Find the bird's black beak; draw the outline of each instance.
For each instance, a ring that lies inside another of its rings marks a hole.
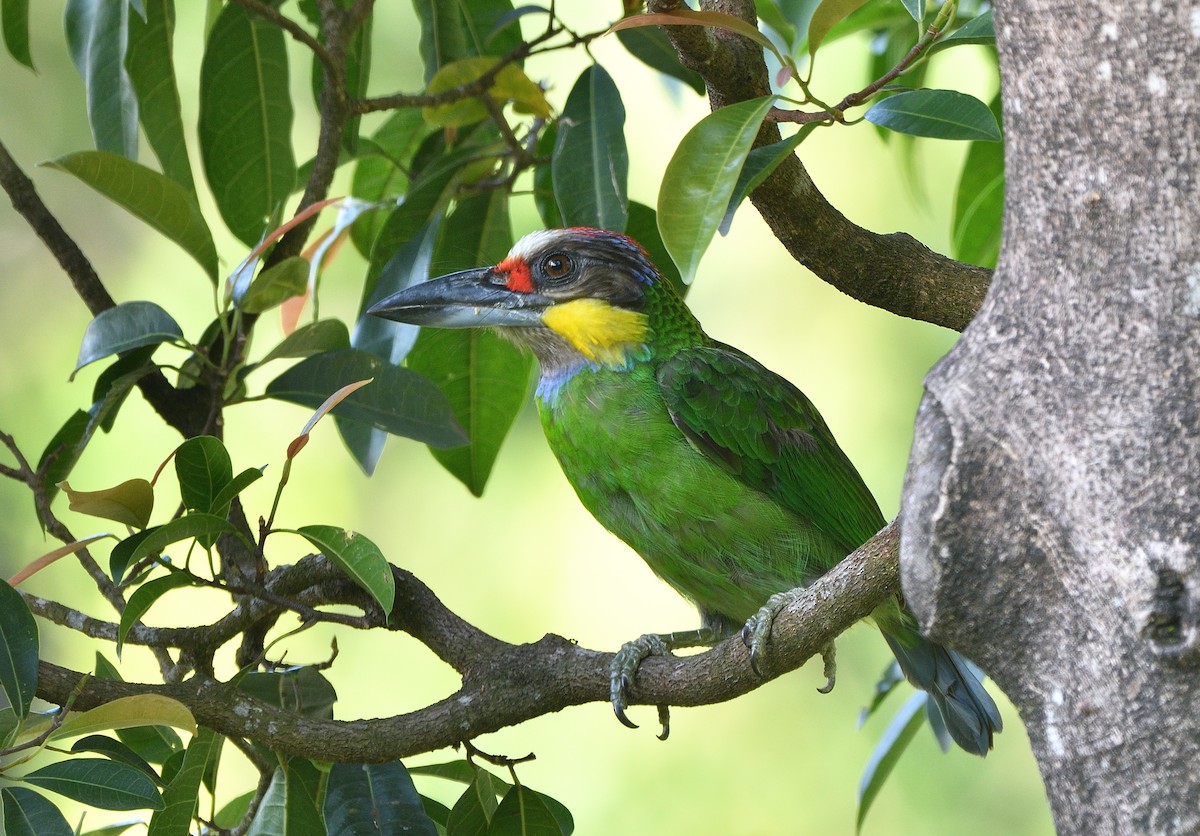
[[[415,325],[451,328],[522,326],[542,325],[542,312],[553,304],[551,299],[535,292],[519,292],[511,290],[504,284],[504,276],[487,267],[461,271],[427,281],[390,295],[368,309],[367,313],[387,319]]]

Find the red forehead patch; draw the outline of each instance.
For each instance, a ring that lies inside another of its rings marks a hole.
[[[495,272],[507,274],[506,286],[511,291],[526,293],[532,293],[534,289],[530,269],[526,261],[519,257],[508,257],[495,266]]]

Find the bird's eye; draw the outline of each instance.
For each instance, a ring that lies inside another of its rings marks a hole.
[[[555,253],[545,257],[541,264],[542,270],[547,277],[551,279],[561,279],[571,274],[574,269],[574,264],[570,257],[561,253]]]

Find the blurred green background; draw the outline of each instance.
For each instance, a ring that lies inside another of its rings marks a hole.
[[[696,613],[582,509],[547,450],[531,405],[513,429],[482,501],[475,499],[414,442],[393,438],[374,478],[367,479],[344,453],[331,423],[322,423],[296,465],[276,522],[284,527],[323,522],[360,530],[379,544],[392,562],[416,573],[459,615],[508,642],[532,641],[551,631],[607,651],[644,632],[696,627]],[[656,741],[653,709],[631,709],[642,729],[624,730],[603,703],[578,707],[476,740],[485,751],[538,758],[520,767],[521,781],[561,800],[574,812],[578,834],[795,834],[853,832],[858,775],[902,695],[859,731],[855,722],[889,656],[876,631],[858,627],[839,641],[839,682],[832,696],[818,695],[819,665],[811,665],[724,705],[674,711],[670,741]],[[868,308],[832,290],[791,260],[748,204],[739,211],[729,236],[713,242],[689,300],[711,336],[736,345],[799,385],[816,403],[890,517],[896,513],[923,374],[954,343],[955,333]],[[32,3],[35,74],[0,56],[0,135],[70,234],[81,244],[118,302],[150,298],[165,307],[194,339],[213,316],[213,289],[196,265],[173,246],[66,175],[35,167],[36,162],[90,147],[81,82],[70,63],[61,32],[62,3]],[[0,211],[0,424],[33,460],[72,410],[88,405],[98,366],[67,382],[89,315],[50,256],[5,201]],[[955,751],[943,756],[923,731],[884,790],[863,829],[867,834],[1032,834],[1052,832],[1043,790],[1019,720],[1003,699],[1006,729],[986,762]],[[829,200],[859,224],[880,231],[905,230],[936,250],[947,250],[951,196],[965,148],[948,142],[882,143],[874,127],[817,130],[800,154]],[[454,691],[458,678],[420,645],[400,634],[369,635],[323,627],[286,642],[288,661],[324,660],[335,634],[341,651],[331,676],[339,689],[339,718],[378,717],[418,709]],[[707,112],[707,103],[683,87],[665,84],[609,37],[592,46],[626,98],[632,198],[654,206],[660,174],[683,133]],[[178,442],[135,394],[113,433],[94,440],[70,480],[82,490],[151,474]],[[233,408],[227,415],[227,440],[236,469],[267,464],[267,477],[243,494],[251,520],[267,513],[286,445],[308,418],[305,410],[268,401]],[[372,94],[420,89],[416,23],[408,3],[378,3]],[[0,481],[0,570],[8,573],[54,546],[39,533],[30,497],[13,481]],[[194,125],[204,3],[179,3],[175,47],[186,124]],[[866,83],[865,39],[848,39],[821,52],[816,89],[834,99]],[[98,617],[112,616],[75,563],[65,559],[26,583],[30,592],[60,598]],[[969,46],[939,56],[930,80],[990,99],[997,82],[983,54]],[[348,246],[322,280],[322,315],[353,316],[365,265]],[[291,43],[297,160],[309,158],[316,143],[307,57]],[[560,106],[587,56],[567,53],[531,61],[529,74],[550,83],[550,99]],[[90,670],[95,646],[60,628],[41,624],[44,654],[75,669]],[[152,609],[151,623],[198,623],[224,611],[220,596],[196,592],[188,604]],[[601,26],[620,9],[583,3],[562,14],[579,31]],[[158,670],[133,647],[120,665],[126,678],[154,680]],[[55,506],[77,537],[107,530],[105,522],[69,513],[61,497]],[[227,271],[245,254],[210,212]],[[252,358],[262,356],[281,332],[270,317],[261,322]],[[538,226],[530,204],[521,200],[513,214],[517,235]],[[276,537],[270,559],[288,563],[306,550]],[[460,788],[419,778],[421,790],[450,803]],[[159,490],[157,520],[177,502],[169,484]],[[233,796],[249,786],[234,775],[221,792]],[[262,387],[282,366],[251,379],[252,391]],[[159,362],[182,362],[180,352],[163,347]],[[451,759],[455,752],[413,758],[413,763]]]

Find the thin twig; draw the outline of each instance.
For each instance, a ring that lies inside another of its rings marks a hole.
[[[818,111],[803,111],[772,108],[767,117],[771,121],[803,124],[813,122],[845,122],[844,111],[863,104],[885,86],[909,70],[912,66],[940,36],[951,18],[957,0],[948,0],[925,33],[899,62],[884,74],[857,92],[849,94],[833,107]]]

